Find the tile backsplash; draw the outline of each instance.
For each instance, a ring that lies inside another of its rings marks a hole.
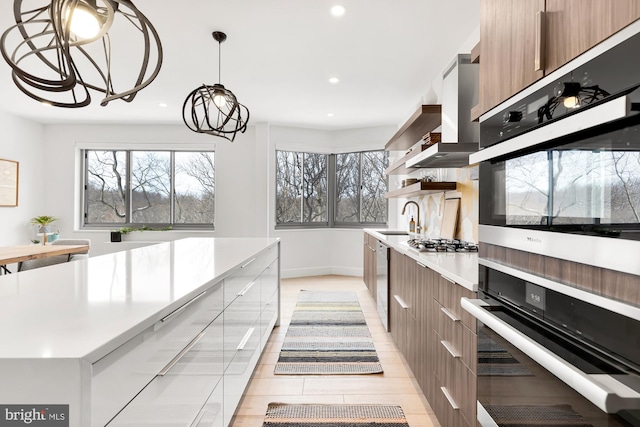
[[[477,174],[476,165],[457,169],[432,169],[421,171],[419,176],[435,176],[438,181],[457,181],[457,191],[434,193],[410,199],[419,203],[421,212],[421,224],[426,237],[440,237],[440,228],[444,207],[444,201],[448,198],[460,198],[460,205],[457,228],[455,238],[467,241],[478,242],[478,214],[479,210],[478,201],[478,180],[471,178]],[[402,223],[407,222],[408,218],[403,218]]]

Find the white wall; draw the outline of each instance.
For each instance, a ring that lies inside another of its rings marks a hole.
[[[0,207],[0,246],[29,244],[31,239],[36,238],[35,227],[30,225],[30,219],[36,216],[51,214],[46,212],[46,184],[52,175],[56,175],[58,171],[57,165],[45,156],[45,146],[43,126],[27,120],[0,111],[0,158],[19,162],[18,201],[18,207]]]

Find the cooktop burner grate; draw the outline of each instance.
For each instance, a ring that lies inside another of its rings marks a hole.
[[[421,252],[478,252],[478,244],[476,243],[452,239],[411,239],[406,242],[410,247]]]

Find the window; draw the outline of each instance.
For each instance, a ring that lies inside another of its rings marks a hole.
[[[214,222],[215,185],[214,152],[152,151],[133,151],[117,150],[111,151],[85,150],[85,173],[84,224],[88,226],[113,225],[123,226],[128,225],[137,226],[141,225],[190,227],[201,226],[211,227]]]
[[[327,224],[328,220],[327,202],[328,198],[327,162],[329,157],[325,154],[304,153],[277,151],[276,204],[276,220],[278,224],[297,224],[304,223],[309,224],[316,223]]]
[[[387,155],[385,151],[374,151],[370,152],[339,154],[335,155],[336,163],[336,207],[335,224],[385,224],[387,221],[388,205],[384,195],[387,190],[387,181],[385,171],[387,160]]]
[[[276,151],[277,168],[276,173],[276,226],[283,228],[294,226],[298,227],[384,225],[387,220],[387,202],[383,195],[387,190],[387,180],[384,172],[387,161],[387,153],[383,151],[374,151],[327,155],[323,154],[282,151]]]

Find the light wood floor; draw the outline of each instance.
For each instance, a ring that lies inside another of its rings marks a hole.
[[[241,404],[232,423],[233,427],[261,427],[269,402],[330,404],[335,403],[395,404],[402,407],[410,427],[440,427],[437,420],[390,335],[384,330],[377,314],[375,304],[361,278],[341,276],[320,276],[307,278],[285,279],[281,280],[281,326],[275,328],[243,397]],[[361,375],[274,375],[274,367],[299,294],[301,289],[310,290],[351,290],[356,291],[379,357],[384,370],[384,374]]]

